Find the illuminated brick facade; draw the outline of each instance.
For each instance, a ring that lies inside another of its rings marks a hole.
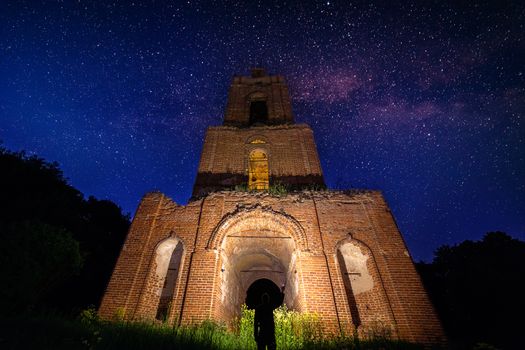
[[[428,344],[444,342],[444,335],[389,208],[379,191],[326,191],[312,131],[308,126],[294,124],[287,88],[282,77],[268,76],[261,70],[254,70],[251,77],[236,77],[231,87],[224,126],[208,128],[192,199],[186,206],[178,205],[161,193],[146,193],[137,211],[99,311],[101,317],[110,318],[119,315],[131,320],[166,319],[170,322],[186,324],[212,319],[229,323],[239,312],[249,286],[263,277],[285,288],[285,302],[290,309],[320,314],[325,332],[366,335],[371,330],[388,329],[395,337]],[[247,191],[247,182],[252,180],[269,182],[270,190],[277,183],[294,190],[276,195],[276,191]],[[254,169],[249,160],[254,151],[262,165]]]

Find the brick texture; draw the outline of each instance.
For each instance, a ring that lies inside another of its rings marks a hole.
[[[173,324],[192,324],[212,319],[229,324],[238,316],[249,286],[258,279],[265,278],[285,288],[285,302],[290,309],[319,314],[325,333],[367,336],[373,333],[387,332],[396,338],[428,344],[444,343],[446,340],[439,321],[423,287],[406,246],[388,206],[380,191],[330,191],[305,189],[274,197],[267,192],[245,192],[233,190],[233,186],[245,183],[248,153],[256,147],[263,147],[269,158],[270,185],[278,180],[290,185],[324,185],[312,130],[306,125],[294,125],[286,87],[281,77],[267,77],[259,70],[251,77],[236,77],[232,86],[224,126],[209,128],[205,139],[193,197],[186,206],[178,205],[161,193],[157,192],[145,194],[136,213],[99,310],[100,316],[108,320],[116,316],[131,320],[156,320],[160,305],[168,305],[167,320]],[[255,91],[261,92],[256,98],[268,98],[273,125],[246,126],[246,103]],[[182,244],[173,292],[161,300],[164,278],[173,248],[178,244]],[[243,125],[233,127],[235,121]]]

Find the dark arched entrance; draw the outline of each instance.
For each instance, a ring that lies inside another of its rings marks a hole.
[[[270,304],[276,307],[280,306],[282,303],[282,296],[280,288],[272,281],[266,278],[262,278],[255,281],[251,284],[246,293],[246,304],[248,308],[253,309],[262,303],[262,296],[265,292],[269,295],[270,299]]]
[[[259,290],[267,291],[268,282],[256,282],[261,279],[267,279],[276,285],[269,288],[274,290],[273,294],[283,286],[287,286],[285,292],[287,308],[303,312],[301,306],[300,283],[301,279],[298,270],[300,260],[297,242],[301,248],[305,247],[304,234],[301,227],[291,218],[279,213],[257,207],[239,212],[222,222],[210,239],[209,248],[218,248],[220,253],[218,286],[216,290],[220,291],[219,303],[215,304],[219,314],[225,322],[229,322],[241,316],[241,305],[247,302],[252,306],[259,303],[260,292],[251,292]]]

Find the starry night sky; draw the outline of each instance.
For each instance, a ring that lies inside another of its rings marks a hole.
[[[2,1],[0,5],[0,138],[9,150],[23,150],[58,163],[73,186],[85,194],[112,200],[133,215],[143,193],[157,188],[181,204],[188,202],[195,177],[206,126],[221,124],[229,85],[234,74],[247,75],[251,66],[263,66],[272,74],[283,74],[289,83],[297,122],[308,123],[313,127],[327,185],[332,188],[380,188],[385,194],[414,258],[429,260],[435,247],[468,239],[480,239],[486,231],[501,230],[525,240],[525,5],[520,1],[393,1],[389,6],[381,2],[317,1],[150,1],[143,3],[128,1]]]

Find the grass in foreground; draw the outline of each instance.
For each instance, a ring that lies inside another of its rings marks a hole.
[[[109,322],[99,320],[92,311],[84,311],[79,319],[70,319],[58,316],[22,317],[0,321],[0,348],[7,349],[160,349],[256,349],[256,344],[253,338],[253,310],[243,309],[242,317],[238,320],[237,329],[232,333],[223,326],[209,321],[198,326],[172,327],[166,324],[152,323],[134,323],[121,321]],[[275,311],[277,349],[385,349],[422,349],[422,346],[401,341],[395,341],[383,336],[363,340],[359,340],[348,337],[337,337],[327,338],[320,335],[318,321],[315,315],[305,315],[282,309]]]

